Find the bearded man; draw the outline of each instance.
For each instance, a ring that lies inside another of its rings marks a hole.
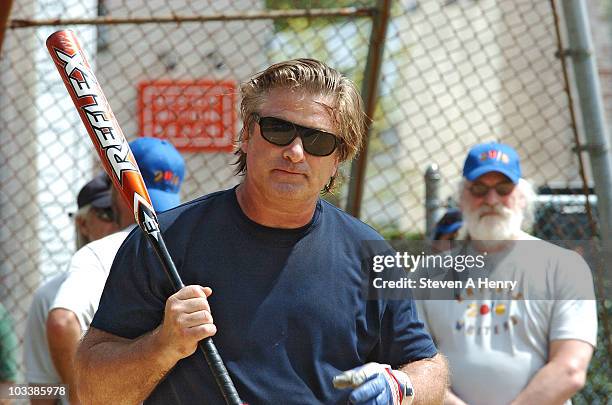
[[[512,290],[463,287],[455,296],[455,300],[423,300],[418,302],[419,314],[441,352],[447,356],[451,373],[451,385],[447,391],[445,404],[471,405],[522,404],[571,404],[570,398],[585,384],[586,373],[596,341],[597,321],[591,274],[586,262],[576,253],[535,238],[521,229],[529,220],[535,195],[529,182],[521,177],[520,159],[516,151],[508,145],[497,143],[475,145],[469,152],[465,161],[459,199],[463,217],[463,226],[460,233],[468,242],[462,242],[463,253],[484,255],[487,264],[484,273],[491,277],[511,279],[518,283]]]

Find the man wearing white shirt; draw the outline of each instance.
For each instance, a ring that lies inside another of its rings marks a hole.
[[[62,380],[52,361],[47,341],[46,327],[48,312],[62,282],[66,279],[67,273],[62,272],[40,286],[34,294],[28,313],[24,342],[23,358],[25,369],[25,379],[30,385],[45,384],[59,384]],[[84,185],[77,195],[77,212],[69,215],[74,218],[77,246],[77,250],[90,241],[94,241],[112,233],[119,229],[113,218],[111,204],[111,186],[110,179],[102,173]],[[54,405],[57,401],[50,399],[31,399],[31,405]]]
[[[122,230],[87,245],[75,253],[71,261],[67,276],[60,288],[50,309],[47,324],[47,332],[50,350],[55,366],[62,376],[62,381],[69,385],[71,404],[80,404],[77,396],[73,364],[75,352],[80,339],[89,326],[97,309],[102,292],[115,255],[126,237],[135,226],[133,213],[124,203],[113,188],[112,196],[116,222]],[[172,208],[180,203],[179,191],[184,175],[184,160],[176,149],[169,142],[155,138],[139,138],[129,144],[144,179],[155,210],[159,212]]]

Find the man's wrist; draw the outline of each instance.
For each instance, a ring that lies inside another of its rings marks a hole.
[[[400,405],[410,405],[413,403],[415,395],[414,388],[408,374],[399,370],[392,370],[391,372],[393,376],[397,381],[401,391]]]
[[[148,342],[147,343],[156,359],[162,369],[167,370],[171,369],[181,358],[179,354],[162,338],[161,329],[163,325],[161,323],[157,328],[153,330],[147,338]]]

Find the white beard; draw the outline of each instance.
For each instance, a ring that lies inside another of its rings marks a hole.
[[[489,241],[504,240],[512,240],[518,238],[521,232],[521,226],[524,218],[522,211],[515,212],[499,203],[494,206],[485,205],[473,210],[465,210],[463,213],[463,219],[467,232],[473,240]],[[496,213],[491,215],[481,216],[486,213]]]

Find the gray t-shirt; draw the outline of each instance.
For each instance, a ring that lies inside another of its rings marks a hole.
[[[451,374],[451,388],[456,395],[471,405],[504,405],[512,401],[527,385],[536,372],[547,363],[549,344],[553,340],[572,339],[581,340],[595,346],[597,331],[596,302],[592,299],[585,299],[584,284],[575,280],[586,281],[594,298],[591,272],[582,257],[573,251],[563,249],[543,241],[520,241],[511,251],[492,259],[497,261],[494,269],[489,275],[491,279],[510,278],[519,282],[514,290],[487,291],[464,287],[458,300],[423,300],[417,302],[419,314],[440,350],[448,358]]]

